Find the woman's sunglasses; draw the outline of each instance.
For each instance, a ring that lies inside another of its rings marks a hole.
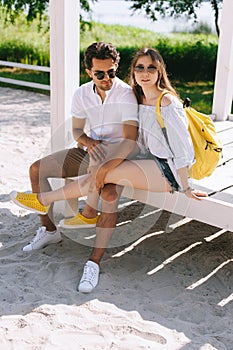
[[[156,72],[157,68],[155,66],[151,66],[145,67],[142,65],[137,65],[139,66],[135,66],[135,69],[134,67],[135,72],[142,73],[146,71],[151,74],[154,74]]]
[[[103,80],[105,76],[106,73],[110,79],[114,78],[116,75],[116,70],[112,69],[111,69],[106,72],[102,71],[98,71],[94,73],[93,73],[95,77],[99,80]]]

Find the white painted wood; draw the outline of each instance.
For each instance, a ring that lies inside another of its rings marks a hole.
[[[45,90],[50,90],[50,86],[45,84],[36,83],[30,82],[19,80],[7,78],[0,77],[0,82],[6,83],[9,84],[24,86],[26,86],[38,89]]]
[[[233,27],[232,23],[233,5],[233,0],[223,0],[223,5],[221,18],[220,31],[217,60],[214,92],[212,113],[216,115],[217,120],[226,120],[231,112],[231,108],[233,96]]]
[[[25,69],[35,70],[40,71],[50,72],[50,67],[42,66],[33,65],[18,63],[14,62],[4,61],[0,60],[0,65],[2,66],[15,67]]]
[[[218,133],[225,130],[232,129],[233,129],[233,123],[229,120],[225,121],[216,121],[215,123],[215,127]],[[233,142],[233,139],[232,140]]]
[[[216,128],[221,135],[224,146],[224,152],[228,153],[224,157],[227,161],[225,165],[218,166],[214,173],[209,177],[202,180],[194,180],[190,179],[190,184],[192,184],[194,188],[199,188],[206,191],[209,194],[213,194],[211,197],[205,198],[200,201],[189,199],[183,194],[179,193],[172,194],[166,193],[156,193],[125,188],[122,195],[128,198],[135,199],[139,201],[164,210],[170,211],[174,218],[174,214],[189,218],[233,232],[233,149],[233,123],[228,121],[216,122]],[[70,178],[74,180],[77,178]]]
[[[19,80],[8,78],[0,77],[0,82],[16,85],[25,86],[31,87],[35,89],[50,90],[50,86],[45,84],[36,83]],[[4,61],[0,60],[0,66],[14,67],[39,71],[50,72],[50,67],[42,66],[31,65],[13,62]]]
[[[79,83],[79,0],[50,0],[50,54],[51,108],[51,146],[52,152],[66,148],[73,140],[71,130],[71,120],[70,112],[72,97],[75,89]]]
[[[207,197],[199,201],[192,199],[188,199],[184,194],[178,193],[171,194],[169,193],[158,193],[148,192],[140,190],[134,190],[134,193],[132,193],[132,189],[128,188],[124,188],[123,195],[129,198],[135,199],[158,208],[160,208],[176,214],[196,220],[217,227],[228,230],[233,232],[233,204],[221,201]]]

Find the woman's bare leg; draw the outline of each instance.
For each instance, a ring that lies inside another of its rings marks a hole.
[[[38,199],[42,204],[46,206],[51,204],[57,201],[69,199],[78,198],[83,196],[87,196],[90,184],[90,179],[89,175],[84,175],[82,176],[81,176],[76,180],[56,190],[47,192],[39,193],[37,195]]]
[[[167,180],[162,175],[161,171],[153,160],[145,159],[143,160],[135,160],[125,161],[108,173],[105,179],[105,183],[114,183],[119,185],[126,186],[138,189],[151,191],[154,192],[167,192],[171,190],[171,187]]]
[[[144,160],[135,160],[125,161],[108,173],[105,179],[105,183],[110,183],[117,184],[122,186],[126,186],[138,189],[146,190],[154,192],[167,192],[172,189],[167,181],[162,175],[160,170],[154,161],[146,159]],[[57,190],[38,194],[38,198],[40,202],[44,205],[48,205],[56,201],[77,198],[82,196],[87,195],[90,182],[88,181],[89,177],[88,175],[84,175],[78,179]]]

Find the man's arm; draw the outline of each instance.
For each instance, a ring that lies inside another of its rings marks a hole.
[[[104,180],[107,173],[116,167],[120,164],[126,159],[129,154],[135,150],[138,131],[138,123],[135,121],[128,121],[123,123],[123,131],[122,135],[123,139],[115,148],[111,155],[111,159],[104,163],[98,170],[96,176],[96,185],[97,189],[100,189],[104,187]]]
[[[84,131],[85,124],[87,119],[83,119],[74,117],[72,119],[72,126],[73,136],[80,146],[87,147],[87,151],[94,159],[99,160],[103,160],[105,155],[105,154],[101,149],[101,147],[95,147],[101,143],[101,141],[99,140],[94,140],[87,135]]]

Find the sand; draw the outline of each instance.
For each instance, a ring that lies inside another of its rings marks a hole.
[[[0,87],[1,152],[0,207],[0,252],[1,274],[0,305],[0,350],[48,350],[53,349],[66,350],[118,349],[129,350],[133,349],[198,350],[233,350],[233,320],[232,316],[233,284],[232,234],[204,224],[179,218],[151,207],[136,203],[126,205],[123,199],[120,212],[118,228],[112,244],[105,254],[101,266],[100,282],[92,294],[83,294],[76,291],[77,284],[81,276],[83,267],[90,254],[94,231],[67,232],[63,231],[62,242],[31,253],[22,252],[22,247],[28,243],[40,224],[38,216],[18,207],[10,201],[8,195],[12,189],[30,191],[28,168],[33,161],[48,153],[50,142],[49,109],[49,97],[38,93]],[[168,232],[167,227],[168,223],[173,224]],[[57,214],[56,221],[60,218],[62,214]]]

